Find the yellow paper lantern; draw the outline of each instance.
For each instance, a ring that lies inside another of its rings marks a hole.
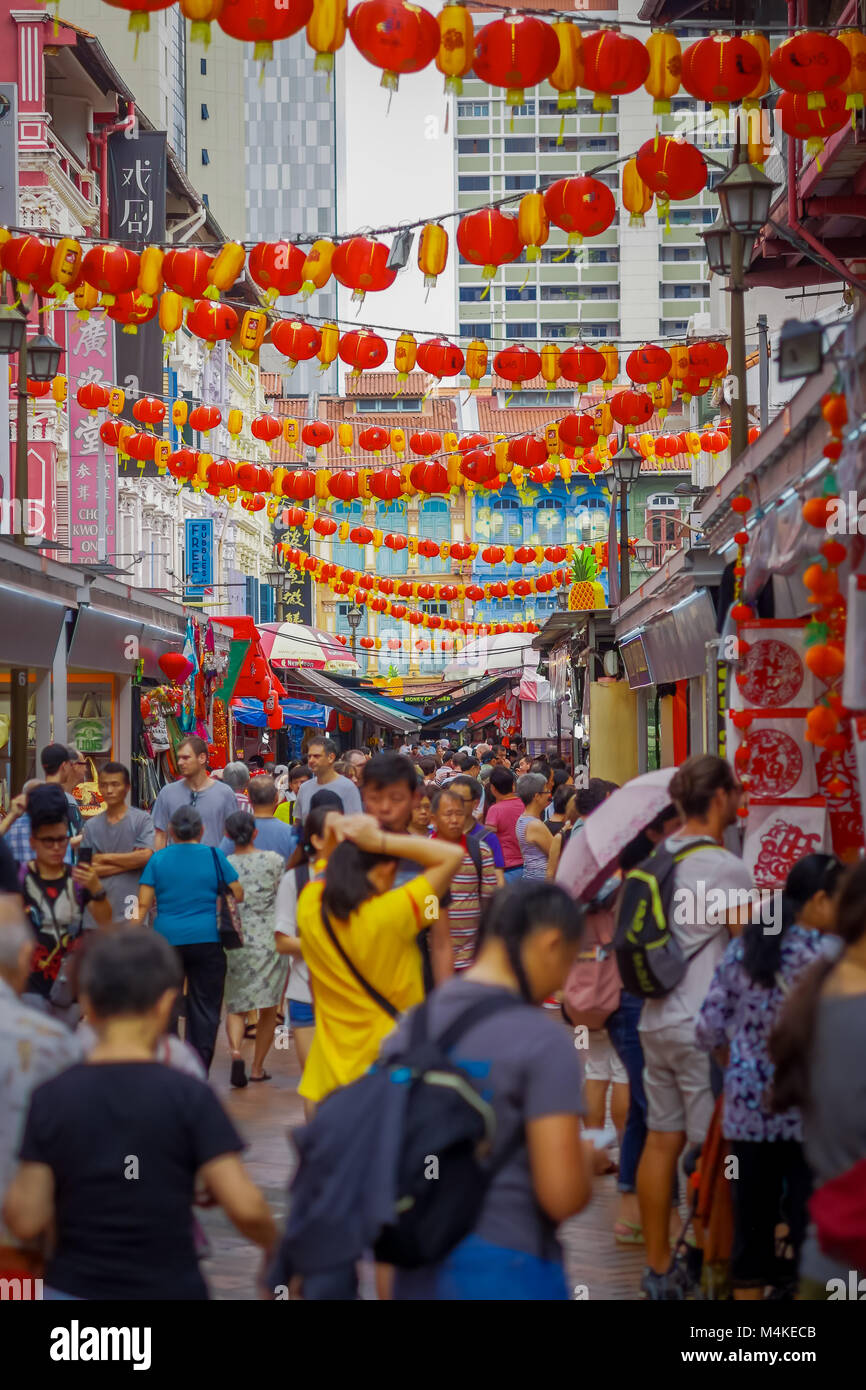
[[[338,325],[332,322],[327,322],[320,327],[321,339],[321,345],[316,355],[320,365],[319,370],[324,372],[332,365],[338,355],[340,332]]]
[[[188,403],[184,400],[180,399],[172,402],[171,413],[172,422],[176,429],[180,430],[184,428],[187,422],[188,416]]]
[[[302,268],[303,285],[300,292],[302,296],[308,296],[316,289],[321,289],[331,277],[331,266],[336,247],[334,243],[328,239],[317,239],[310,247]]]
[[[86,321],[99,301],[99,291],[86,282],[82,282],[73,293],[73,299],[77,309],[76,317],[82,321]]]
[[[653,30],[644,44],[650,59],[650,70],[644,85],[645,89],[653,98],[653,113],[658,115],[671,113],[671,98],[680,90],[682,67],[682,50],[676,35],[667,29]]]
[[[672,366],[669,374],[672,384],[676,388],[680,385],[685,376],[689,373],[690,367],[689,351],[685,345],[675,344],[667,347],[672,360]]]
[[[137,287],[141,304],[149,307],[162,292],[163,288],[162,266],[164,258],[163,249],[157,246],[147,246],[141,254]]]
[[[313,10],[306,26],[306,34],[309,45],[316,53],[314,64],[314,71],[330,74],[334,67],[334,54],[344,45],[346,34],[347,0],[314,0]]]
[[[543,346],[540,354],[541,360],[541,374],[543,379],[547,384],[549,388],[553,388],[560,379],[560,350],[555,342],[546,342]]]
[[[619,373],[619,354],[617,348],[611,344],[602,344],[598,349],[604,359],[605,365],[601,380],[605,391],[616,381]]]
[[[463,79],[471,70],[474,59],[474,23],[464,4],[445,5],[437,17],[440,33],[440,45],[435,59],[436,67],[445,77],[445,91],[459,96],[463,89]]]
[[[574,110],[577,104],[576,88],[583,84],[584,72],[582,37],[580,31],[575,24],[569,21],[560,21],[550,24],[559,42],[559,62],[548,80],[550,84],[559,94],[557,104],[559,111]]]
[[[65,375],[59,374],[52,379],[51,390],[52,397],[58,407],[62,407],[66,403],[68,392],[68,383]]]
[[[470,389],[474,390],[478,388],[481,380],[487,371],[488,359],[488,346],[482,339],[475,339],[469,345],[466,351],[465,370],[470,382]]]
[[[354,436],[353,433],[353,427],[351,423],[345,421],[338,423],[337,432],[338,443],[345,453],[350,453],[353,447]]]
[[[447,231],[437,223],[429,223],[423,227],[420,235],[417,260],[419,268],[424,276],[424,284],[427,289],[435,287],[437,278],[444,270],[447,263],[449,240]]]
[[[162,439],[156,441],[154,449],[154,462],[157,469],[157,473],[161,476],[165,474],[169,457],[172,451],[172,447],[170,441]]]
[[[222,247],[215,258],[207,273],[208,287],[204,292],[204,298],[218,299],[220,292],[225,292],[231,289],[244,267],[246,260],[245,248],[239,243],[228,242]]]
[[[400,427],[391,429],[390,434],[390,442],[393,452],[399,457],[406,453],[406,435],[404,430]]]
[[[182,297],[173,291],[164,291],[160,298],[158,314],[158,320],[165,336],[169,338],[173,337],[183,322],[183,302]]]
[[[268,322],[266,313],[261,310],[247,310],[243,317],[237,339],[239,355],[246,360],[250,359],[254,353],[260,348],[267,330]]]
[[[760,108],[761,100],[768,95],[770,87],[770,44],[766,35],[757,31],[743,31],[742,38],[755,49],[761,60],[760,76],[755,86],[743,100],[742,105],[743,109],[748,111]]]
[[[623,206],[630,213],[629,226],[642,228],[645,224],[644,215],[651,208],[653,201],[653,194],[638,173],[636,159],[632,158],[623,166],[622,181],[622,198]]]
[[[300,439],[300,431],[297,419],[290,417],[285,417],[283,421],[283,439],[290,448],[297,449]]]
[[[223,8],[224,0],[179,0],[179,8],[181,12],[190,22],[190,41],[194,43],[202,43],[205,47],[209,46],[211,38],[211,22],[217,19]]]
[[[415,366],[417,354],[417,342],[415,337],[411,332],[405,331],[399,335],[395,345],[394,354],[394,364],[397,371],[397,382],[405,382]]]
[[[558,423],[552,422],[545,426],[544,435],[550,461],[555,463],[560,455],[561,440],[560,442]]]
[[[243,428],[243,413],[238,409],[234,408],[228,411],[226,422],[226,428],[229,434],[234,437],[238,436],[241,432]]]
[[[281,509],[281,501],[276,497],[272,497],[268,502],[266,508],[266,516],[268,520],[273,521],[276,519]]]
[[[116,416],[122,412],[125,404],[125,393],[123,389],[114,385],[110,390],[109,396],[108,407],[109,413]]]
[[[839,31],[836,36],[848,50],[851,58],[851,67],[849,75],[840,83],[840,89],[846,93],[846,108],[852,111],[852,125],[856,111],[863,109],[866,96],[866,36],[860,29],[846,28]]]
[[[518,209],[518,235],[526,250],[526,262],[535,262],[541,258],[541,248],[548,240],[550,227],[543,196],[540,192],[530,192],[521,199]],[[563,27],[574,28],[568,25]]]
[[[58,241],[53,254],[51,264],[51,276],[52,280],[51,291],[58,299],[63,300],[68,296],[69,287],[76,278],[80,269],[82,257],[82,247],[76,238],[63,237]]]

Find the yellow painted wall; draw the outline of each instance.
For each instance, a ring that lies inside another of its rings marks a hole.
[[[612,781],[620,785],[638,775],[637,710],[637,696],[625,680],[608,685],[593,683],[590,687],[590,771],[592,776]]]
[[[672,697],[665,697],[660,702],[659,716],[660,720],[660,766],[666,767],[675,765],[673,734],[673,708],[674,702]]]

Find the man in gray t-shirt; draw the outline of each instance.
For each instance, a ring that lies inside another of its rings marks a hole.
[[[319,791],[325,789],[334,793],[339,797],[345,815],[360,814],[363,809],[358,788],[353,781],[332,771],[338,752],[337,746],[328,737],[323,736],[312,739],[308,748],[308,763],[315,776],[302,784],[298,792],[294,810],[294,823],[301,824],[309,810],[312,797]]]
[[[112,909],[112,925],[127,924],[137,916],[139,884],[142,870],[154,849],[155,832],[150,814],[143,810],[127,806],[124,799],[129,789],[127,769],[120,764],[109,763],[99,772],[99,789],[107,805],[106,812],[85,821],[81,848],[93,849],[93,865],[102,882]],[[97,925],[88,909],[84,918],[85,928]],[[117,796],[118,784],[122,798],[119,807],[111,799]]]
[[[209,777],[207,770],[208,746],[204,740],[196,736],[190,736],[179,745],[176,751],[177,763],[183,779],[163,787],[154,804],[152,813],[156,836],[156,849],[164,848],[168,842],[169,823],[174,812],[182,806],[193,806],[202,818],[203,828],[201,843],[213,848],[218,848],[223,837],[226,818],[238,809],[234,791],[221,782]]]

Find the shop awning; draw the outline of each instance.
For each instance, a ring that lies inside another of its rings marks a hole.
[[[0,627],[3,637],[0,659],[5,667],[22,667],[51,668],[67,611],[64,603],[45,595],[17,588],[4,583],[0,590]]]
[[[420,728],[423,720],[419,710],[412,706],[398,700],[394,700],[377,692],[366,689],[358,691],[365,698],[371,701],[382,709],[413,721],[413,727]]]
[[[325,717],[324,706],[308,701],[285,698],[278,702],[283,713],[285,725],[319,728],[324,727]],[[262,701],[251,699],[236,699],[231,701],[231,713],[237,721],[249,727],[262,728],[267,726],[267,716]]]
[[[307,700],[312,696],[325,705],[366,720],[375,725],[398,733],[405,734],[419,729],[422,721],[416,716],[410,717],[382,706],[358,692],[339,685],[320,672],[307,668],[290,669],[284,668],[282,678],[288,694]]]
[[[488,705],[495,702],[501,694],[515,684],[515,677],[512,675],[492,680],[476,692],[453,704],[447,709],[425,721],[422,726],[425,733],[441,729],[457,727],[458,721],[465,720]]]

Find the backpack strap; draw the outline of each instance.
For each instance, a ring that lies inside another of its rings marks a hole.
[[[296,894],[299,898],[301,892],[310,880],[310,870],[309,861],[305,861],[300,864],[295,866],[294,871]]]
[[[482,884],[482,866],[483,862],[481,848],[478,837],[470,833],[464,837],[467,852],[472,861],[475,868],[478,879],[478,887],[480,896]]]
[[[532,1007],[516,994],[505,998],[498,990],[494,996],[479,999],[460,1014],[436,1040],[443,1051],[449,1052],[464,1035],[474,1026],[488,1017],[507,1009]]]
[[[322,921],[331,942],[337,951],[343,962],[368,995],[391,1019],[396,1021],[400,1016],[400,1011],[377,990],[363,975],[348,955],[337,937],[323,902],[320,909]]]

